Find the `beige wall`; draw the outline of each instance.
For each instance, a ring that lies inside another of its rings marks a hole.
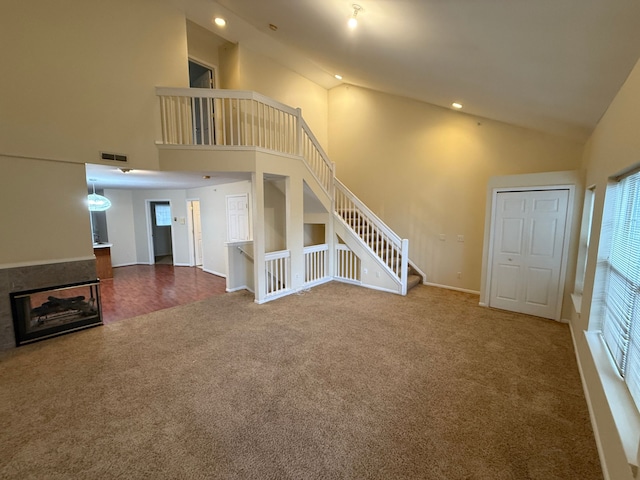
[[[330,157],[336,164],[337,176],[397,233],[410,241],[410,258],[426,273],[428,282],[476,291],[480,291],[486,188],[489,177],[527,173],[573,170],[579,167],[582,145],[568,140],[490,120],[479,118],[412,100],[352,86],[340,86],[329,91],[329,117]],[[464,243],[457,241],[457,235],[464,235]],[[445,234],[445,241],[439,240],[439,234]]]
[[[7,0],[3,4],[0,20],[0,36],[2,73],[0,83],[0,154],[55,159],[77,162],[96,162],[100,150],[129,154],[132,165],[141,168],[157,168],[157,152],[154,142],[159,136],[159,122],[155,86],[188,86],[188,80],[185,17],[166,0],[111,0],[107,2],[64,0],[59,2]]]
[[[4,267],[17,264],[35,264],[92,257],[93,253],[89,212],[87,208],[87,191],[84,165],[78,164],[6,157],[0,155],[0,203],[3,207],[0,211],[0,266]]]
[[[188,51],[189,57],[206,63],[211,66],[219,66],[219,57],[218,52],[220,47],[228,42],[212,32],[190,21],[187,21],[186,28]],[[216,80],[219,84],[219,79]],[[220,88],[218,83],[217,87]]]
[[[621,404],[616,401],[611,388],[611,381],[600,377],[590,349],[582,331],[596,327],[598,320],[595,315],[591,315],[591,304],[594,288],[594,280],[601,228],[603,206],[608,178],[640,164],[640,136],[637,129],[640,124],[640,62],[638,62],[591,136],[585,148],[582,164],[586,172],[586,186],[596,185],[592,228],[583,293],[581,314],[574,313],[571,324],[575,339],[578,361],[584,378],[585,388],[595,421],[601,448],[601,457],[611,479],[630,480],[632,477],[613,416],[614,414],[623,428],[630,422],[629,413],[621,410]],[[632,444],[626,446],[632,452],[637,451],[640,457],[640,448]],[[608,399],[602,387],[603,383],[607,385]],[[597,361],[603,361],[596,356]],[[636,415],[637,422],[640,415]]]
[[[268,58],[239,45],[227,44],[221,51],[221,68],[222,88],[256,91],[294,108],[301,108],[303,117],[325,150],[328,146],[328,106],[327,102],[328,94],[327,90],[311,81]]]
[[[268,180],[264,179],[264,212],[265,244],[265,252],[272,252],[287,249],[287,235],[286,214],[287,210],[286,205],[287,199],[285,194],[286,190],[285,179],[274,179]]]
[[[239,48],[237,44],[229,43],[229,42],[219,47],[219,60],[220,70],[219,74],[220,82],[219,88],[228,89],[241,89],[240,77]]]
[[[231,183],[192,189],[187,190],[187,198],[192,199],[199,199],[200,203],[203,249],[203,267],[205,271],[223,276],[227,275],[227,249],[226,244],[228,240],[227,213],[226,214],[227,195],[247,194],[251,206],[251,181],[240,181]]]
[[[106,211],[106,219],[109,242],[113,244],[111,248],[111,260],[114,267],[134,264],[138,263],[137,258],[135,236],[135,227],[133,201],[133,192],[130,190],[112,189],[104,189],[104,195],[111,201],[112,205],[110,209]]]
[[[584,289],[585,297],[590,296],[593,288],[593,279],[595,272],[595,262],[599,241],[605,192],[609,177],[619,174],[633,167],[640,165],[640,136],[637,129],[640,124],[640,62],[638,62],[625,83],[611,104],[588,141],[584,151],[582,162],[583,167],[586,171],[586,186],[595,185],[593,224]],[[585,300],[583,304],[582,317],[578,326],[585,330],[588,326],[589,302]]]
[[[155,141],[159,136],[159,118],[154,86],[186,86],[188,80],[185,17],[167,1],[159,0],[92,2],[69,0],[58,2],[6,0],[3,5],[0,21],[0,91],[0,154],[2,158],[0,191],[8,208],[2,209],[3,231],[0,241],[0,263],[27,262],[43,262],[93,255],[88,213],[85,202],[87,190],[84,162],[97,163],[100,150],[129,154],[131,167],[153,169],[158,167],[158,155]],[[29,158],[56,160],[44,161]]]

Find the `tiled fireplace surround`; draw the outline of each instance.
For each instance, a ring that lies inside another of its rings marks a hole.
[[[95,259],[88,259],[38,265],[22,266],[0,269],[0,351],[15,348],[15,339],[13,321],[11,310],[10,293],[20,291],[93,280],[97,278]]]

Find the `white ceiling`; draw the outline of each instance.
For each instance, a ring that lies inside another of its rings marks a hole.
[[[250,175],[245,173],[224,174],[209,172],[173,172],[142,170],[134,169],[127,173],[123,173],[117,166],[86,164],[86,176],[88,186],[94,185],[98,188],[137,189],[185,189],[203,187],[235,182],[243,180],[250,180]],[[207,176],[211,178],[203,178]]]
[[[343,74],[343,82],[420,100],[448,108],[456,100],[464,105],[464,112],[556,134],[584,141],[590,133],[640,56],[640,0],[273,0],[175,0],[182,3],[188,18],[224,38],[265,54],[327,88],[339,84],[332,75]],[[363,7],[356,31],[349,30],[346,25],[355,2]],[[227,18],[227,27],[218,28],[210,22],[216,14]],[[277,25],[278,31],[269,30],[269,24]]]

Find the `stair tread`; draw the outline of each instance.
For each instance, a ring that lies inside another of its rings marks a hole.
[[[407,291],[414,287],[422,282],[422,278],[418,275],[409,275],[407,278]]]

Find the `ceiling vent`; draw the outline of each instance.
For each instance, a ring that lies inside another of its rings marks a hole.
[[[100,152],[100,156],[101,160],[110,161],[126,162],[129,160],[128,159],[127,155],[113,153],[105,152]]]

